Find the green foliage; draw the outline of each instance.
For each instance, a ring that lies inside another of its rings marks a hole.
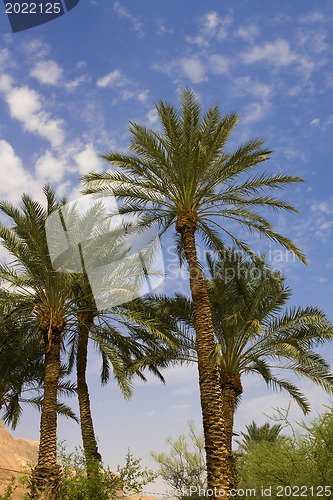
[[[275,232],[272,225],[262,214],[262,208],[276,209],[297,212],[296,208],[270,195],[274,190],[303,181],[300,177],[280,174],[270,175],[263,172],[253,172],[271,157],[271,150],[265,148],[263,139],[250,139],[233,153],[228,152],[226,145],[229,138],[238,122],[238,116],[233,111],[224,117],[217,103],[204,114],[194,91],[184,88],[179,109],[160,100],[155,108],[161,123],[162,133],[147,128],[137,123],[130,122],[130,149],[133,154],[111,152],[103,157],[109,164],[110,169],[106,172],[92,172],[82,176],[86,186],[85,193],[97,193],[108,196],[114,196],[119,202],[121,213],[137,213],[143,226],[159,225],[162,233],[173,226],[181,214],[196,214],[197,230],[207,248],[219,251],[225,247],[222,239],[226,238],[245,252],[250,252],[248,245],[229,230],[230,223],[236,222],[252,233],[262,235],[292,251],[301,261],[306,262],[305,256],[291,240]],[[177,238],[181,259],[185,258],[178,234]]]
[[[60,443],[59,460],[63,468],[63,477],[62,500],[107,500],[111,498],[115,498],[117,490],[121,489],[122,485],[120,478],[110,471],[109,468],[103,469],[102,465],[97,461],[93,461],[89,466],[90,473],[87,477],[87,463],[83,451],[77,448],[75,453],[66,454],[64,444]]]
[[[330,409],[312,421],[309,425],[301,424],[303,432],[298,434],[294,433],[292,437],[282,436],[273,442],[262,440],[252,443],[238,460],[241,478],[239,487],[243,489],[250,488],[256,489],[257,494],[256,498],[262,498],[261,488],[272,488],[272,498],[274,498],[280,486],[284,493],[291,487],[293,492],[297,494],[297,488],[302,486],[297,495],[303,498],[316,498],[322,496],[326,498],[332,498],[333,494],[329,489],[331,485],[333,474],[333,410]]]
[[[153,482],[158,476],[158,474],[146,468],[142,470],[142,466],[140,465],[141,459],[135,459],[128,448],[126,456],[126,462],[124,467],[118,466],[117,472],[118,472],[120,479],[122,483],[122,487],[125,492],[129,491],[134,492],[137,494],[142,491],[146,485]]]
[[[310,407],[307,399],[297,386],[279,374],[280,369],[307,378],[328,392],[333,394],[333,376],[330,370],[330,365],[316,350],[317,346],[333,340],[333,325],[318,307],[301,307],[283,310],[292,293],[285,283],[285,278],[281,273],[273,271],[262,256],[249,259],[234,249],[229,249],[224,252],[223,258],[213,259],[208,256],[209,278],[206,283],[211,305],[213,325],[216,341],[212,359],[218,366],[222,383],[233,378],[240,378],[249,373],[255,373],[263,379],[269,388],[278,391],[286,391],[305,413],[309,413]],[[171,320],[176,321],[181,325],[183,332],[181,339],[183,350],[179,355],[180,359],[195,361],[197,357],[194,330],[193,306],[190,299],[180,294],[173,297],[153,297],[148,298],[166,323]]]
[[[12,495],[15,491],[17,489],[17,485],[15,485],[15,478],[13,477],[12,476],[10,484],[7,487],[3,495],[0,494],[0,500],[12,500]]]
[[[244,452],[246,452],[250,449],[252,445],[262,441],[274,443],[279,439],[282,429],[282,425],[276,424],[271,426],[268,422],[262,425],[263,426],[259,426],[253,421],[248,425],[246,427],[247,432],[245,433],[241,432],[243,439],[241,442],[236,439],[236,443],[239,444],[239,449]]]
[[[107,500],[117,497],[117,492],[121,491],[129,491],[140,492],[149,483],[153,482],[156,478],[157,474],[140,465],[141,459],[135,459],[128,449],[126,457],[126,462],[124,467],[118,467],[116,474],[99,462],[93,460],[89,465],[89,476],[87,473],[87,464],[85,456],[82,449],[76,449],[75,453],[67,454],[63,442],[59,447],[59,460],[63,468],[63,477],[62,500]]]
[[[165,441],[170,448],[169,454],[152,452],[152,456],[159,466],[159,472],[164,481],[173,489],[184,491],[188,491],[191,486],[202,489],[206,487],[206,473],[204,447],[204,440],[202,435],[196,435],[193,421],[188,422],[189,431],[188,435],[180,435],[175,441],[171,436]]]

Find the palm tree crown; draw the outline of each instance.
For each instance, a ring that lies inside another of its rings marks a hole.
[[[238,222],[250,230],[260,233],[290,249],[304,262],[305,257],[292,241],[273,231],[272,226],[262,215],[254,211],[252,207],[266,207],[297,211],[294,207],[263,192],[273,190],[292,183],[304,181],[300,177],[284,175],[253,174],[253,169],[270,158],[272,151],[263,147],[264,141],[260,139],[253,139],[241,146],[231,155],[225,151],[226,143],[238,121],[238,114],[232,113],[222,117],[218,104],[214,106],[201,118],[201,108],[193,92],[184,89],[180,113],[173,106],[160,101],[156,108],[163,130],[162,134],[130,121],[130,149],[136,155],[126,155],[113,152],[102,156],[114,169],[107,172],[93,172],[83,176],[83,180],[87,185],[86,193],[96,193],[113,196],[122,201],[120,212],[143,214],[142,223],[146,226],[157,222],[164,231],[175,224],[180,229],[185,219],[190,219],[207,244],[215,249],[220,249],[220,231],[242,249],[249,250],[247,246],[222,225],[222,220]],[[244,173],[250,176],[244,179]]]
[[[333,326],[322,311],[315,307],[301,307],[283,310],[292,292],[285,284],[285,278],[281,273],[271,270],[263,257],[251,261],[238,252],[230,250],[225,252],[225,260],[217,260],[207,257],[209,274],[207,285],[211,306],[215,337],[215,347],[211,354],[212,361],[218,366],[222,391],[228,387],[232,387],[238,397],[243,391],[240,377],[249,373],[254,373],[262,377],[268,387],[278,390],[286,390],[299,405],[304,413],[308,413],[310,409],[307,399],[294,384],[279,375],[285,370],[307,378],[321,387],[329,393],[333,393],[333,376],[330,371],[330,364],[315,350],[317,346],[333,339]],[[182,321],[184,334],[179,358],[194,360],[197,358],[195,340],[192,334],[194,326],[193,307],[190,299],[180,295],[173,297],[151,297],[150,299],[160,311],[165,322],[169,317],[174,321]]]

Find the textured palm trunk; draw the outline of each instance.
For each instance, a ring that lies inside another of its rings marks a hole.
[[[183,214],[177,218],[176,229],[181,235],[186,258],[189,266],[190,284],[193,306],[196,337],[196,345],[198,362],[200,395],[205,442],[208,488],[214,491],[214,496],[228,498],[230,486],[228,464],[228,452],[222,412],[222,399],[219,376],[217,368],[213,366],[210,360],[210,356],[215,344],[209,297],[207,291],[203,274],[198,264],[195,242],[196,219],[194,214]]]
[[[226,439],[226,443],[228,451],[228,456],[230,476],[230,487],[236,490],[239,479],[236,464],[236,460],[232,452],[232,442],[234,419],[236,404],[236,397],[242,393],[242,388],[239,375],[238,377],[233,377],[233,380],[228,380],[221,378],[222,402],[222,410]]]
[[[38,462],[32,474],[30,488],[30,498],[35,499],[56,500],[60,498],[61,480],[61,468],[57,461],[57,394],[59,377],[61,330],[57,329],[52,329],[49,336],[49,332],[43,332],[45,349],[45,365],[44,396],[41,417]]]
[[[77,388],[79,404],[80,416],[81,432],[84,451],[87,463],[87,470],[89,475],[96,469],[95,465],[96,461],[100,461],[101,457],[98,451],[94,430],[92,417],[91,413],[90,402],[88,387],[86,380],[87,356],[88,341],[89,335],[89,325],[93,323],[93,318],[88,317],[84,317],[80,323],[79,332],[77,356]]]

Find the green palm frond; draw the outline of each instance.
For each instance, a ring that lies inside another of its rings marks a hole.
[[[130,150],[133,154],[123,154],[111,152],[102,156],[112,168],[109,172],[92,172],[83,176],[86,193],[104,196],[114,196],[118,201],[122,213],[137,213],[144,224],[158,224],[162,231],[174,224],[179,213],[188,211],[196,214],[201,237],[208,248],[219,249],[226,238],[245,252],[250,252],[248,245],[227,228],[225,222],[231,221],[236,222],[250,231],[266,237],[293,252],[301,261],[305,262],[305,256],[291,240],[275,232],[268,220],[257,209],[263,207],[291,211],[297,211],[293,206],[267,194],[267,190],[273,190],[304,181],[300,177],[282,174],[270,175],[264,172],[252,172],[263,163],[271,158],[272,151],[265,147],[263,139],[252,139],[240,146],[231,154],[224,151],[228,140],[238,121],[238,115],[233,112],[223,117],[218,105],[213,105],[204,115],[195,93],[186,88],[182,95],[179,111],[172,105],[161,101],[155,106],[162,126],[162,134],[137,123],[130,122]]]
[[[280,273],[274,272],[265,261],[264,257],[253,254],[251,259],[232,249],[224,248],[223,252],[218,260],[207,253],[207,262],[209,278],[206,283],[211,305],[212,317],[216,340],[215,348],[211,355],[211,361],[220,368],[221,377],[254,373],[261,377],[269,387],[275,390],[284,390],[293,398],[306,414],[310,409],[306,398],[296,386],[289,381],[278,377],[275,372],[286,371],[308,379],[332,395],[333,377],[330,364],[314,348],[333,339],[333,325],[321,310],[315,307],[295,307],[285,311],[285,306],[292,292],[285,284],[285,277]],[[182,333],[178,336],[183,358],[195,360],[196,356],[192,302],[181,294],[173,297],[150,297],[162,319],[171,318],[173,322],[177,322]]]

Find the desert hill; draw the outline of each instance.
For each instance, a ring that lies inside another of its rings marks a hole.
[[[38,455],[38,450],[39,442],[20,438],[13,438],[10,433],[6,429],[4,425],[0,420],[0,493],[4,493],[7,486],[10,482],[12,476],[19,477],[23,475],[16,471],[21,471],[23,466],[29,462],[36,463]],[[19,487],[13,495],[13,499],[19,499],[24,490],[23,487]]]

